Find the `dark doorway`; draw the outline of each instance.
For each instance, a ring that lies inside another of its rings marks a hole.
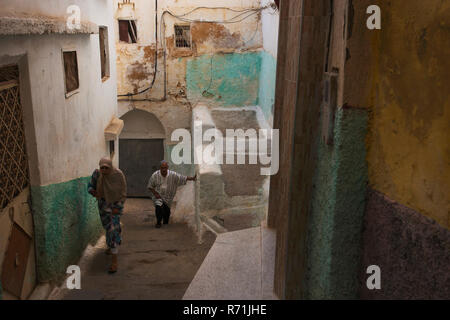
[[[148,181],[150,177],[155,171],[159,169],[160,161],[164,159],[164,154],[163,139],[119,139],[119,150],[120,168],[126,176],[128,195],[130,197],[149,197],[149,192],[147,188]]]

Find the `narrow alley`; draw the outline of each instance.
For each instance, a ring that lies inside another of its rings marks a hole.
[[[275,304],[285,300],[450,300],[450,57],[450,0],[13,0],[0,0],[0,300],[15,300],[175,300],[174,305],[196,300],[271,300]]]
[[[105,272],[105,267],[108,263],[109,256],[105,254],[106,248],[105,239],[103,235],[96,244],[87,248],[79,264],[82,271],[81,282],[82,290],[68,290],[63,282],[63,287],[54,289],[48,299],[53,300],[65,299],[70,300],[126,300],[130,299],[139,300],[177,300],[181,299],[203,261],[214,241],[215,235],[210,232],[205,232],[200,245],[195,233],[185,223],[172,223],[160,229],[153,228],[156,221],[152,202],[148,199],[128,199],[126,205],[122,221],[123,225],[123,239],[124,243],[121,247],[119,270],[114,276]]]

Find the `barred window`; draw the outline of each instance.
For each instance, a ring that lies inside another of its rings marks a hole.
[[[190,26],[188,25],[175,25],[175,47],[180,48],[190,48],[191,46],[191,39]]]

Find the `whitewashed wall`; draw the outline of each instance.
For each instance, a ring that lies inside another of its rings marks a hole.
[[[62,34],[15,36],[0,36],[0,66],[5,61],[11,61],[11,57],[25,55],[28,64],[31,89],[31,100],[33,119],[27,119],[34,122],[34,133],[36,138],[37,162],[30,165],[37,167],[38,172],[34,177],[40,176],[39,181],[32,178],[32,184],[44,185],[71,180],[75,178],[89,176],[97,165],[99,158],[108,154],[108,147],[104,137],[104,129],[113,116],[117,113],[117,107],[115,36],[113,22],[113,2],[105,0],[91,1],[78,0],[44,1],[0,1],[0,16],[47,15],[62,19],[67,19],[66,9],[70,5],[77,4],[81,10],[81,19],[108,27],[108,37],[110,61],[110,78],[102,83],[100,65],[99,36],[95,34],[66,35]],[[64,88],[64,73],[61,48],[74,48],[77,52],[80,85],[78,93],[66,99]]]
[[[275,12],[271,9],[262,11],[261,22],[262,26],[263,42],[263,46],[265,51],[270,53],[275,59],[277,55],[278,42],[279,22],[279,12]],[[272,0],[261,0],[261,7],[275,2]]]

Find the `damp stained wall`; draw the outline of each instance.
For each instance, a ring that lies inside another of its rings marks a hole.
[[[379,5],[382,13],[382,30],[371,32],[364,28],[358,28],[357,25],[365,23],[365,17],[360,14],[355,16],[353,35],[349,40],[350,56],[354,55],[350,74],[358,77],[355,71],[358,67],[361,75],[353,81],[348,81],[349,85],[359,80],[362,88],[359,92],[349,87],[347,99],[348,104],[368,108],[370,115],[369,133],[367,140],[370,187],[384,194],[392,200],[413,209],[434,220],[447,229],[450,227],[450,161],[450,131],[448,127],[450,120],[450,84],[448,80],[450,43],[450,2],[436,0],[424,1],[415,1],[400,0],[391,2],[373,1],[369,3]],[[365,2],[353,1],[355,13],[364,10]],[[360,49],[356,48],[353,44],[360,43]],[[371,51],[365,54],[362,50]]]
[[[360,285],[359,296],[364,299],[448,299],[450,295],[448,267],[450,260],[449,202],[450,148],[450,84],[448,80],[450,41],[450,3],[446,1],[431,0],[426,2],[417,0],[379,1],[350,1],[349,27],[345,73],[344,103],[351,107],[367,109],[369,117],[366,141],[369,185],[367,190],[360,272]],[[365,12],[368,6],[374,4],[379,5],[382,15],[381,30],[371,31],[363,27],[368,16]],[[374,264],[381,268],[383,282],[381,290],[368,290],[366,286],[367,267]]]

